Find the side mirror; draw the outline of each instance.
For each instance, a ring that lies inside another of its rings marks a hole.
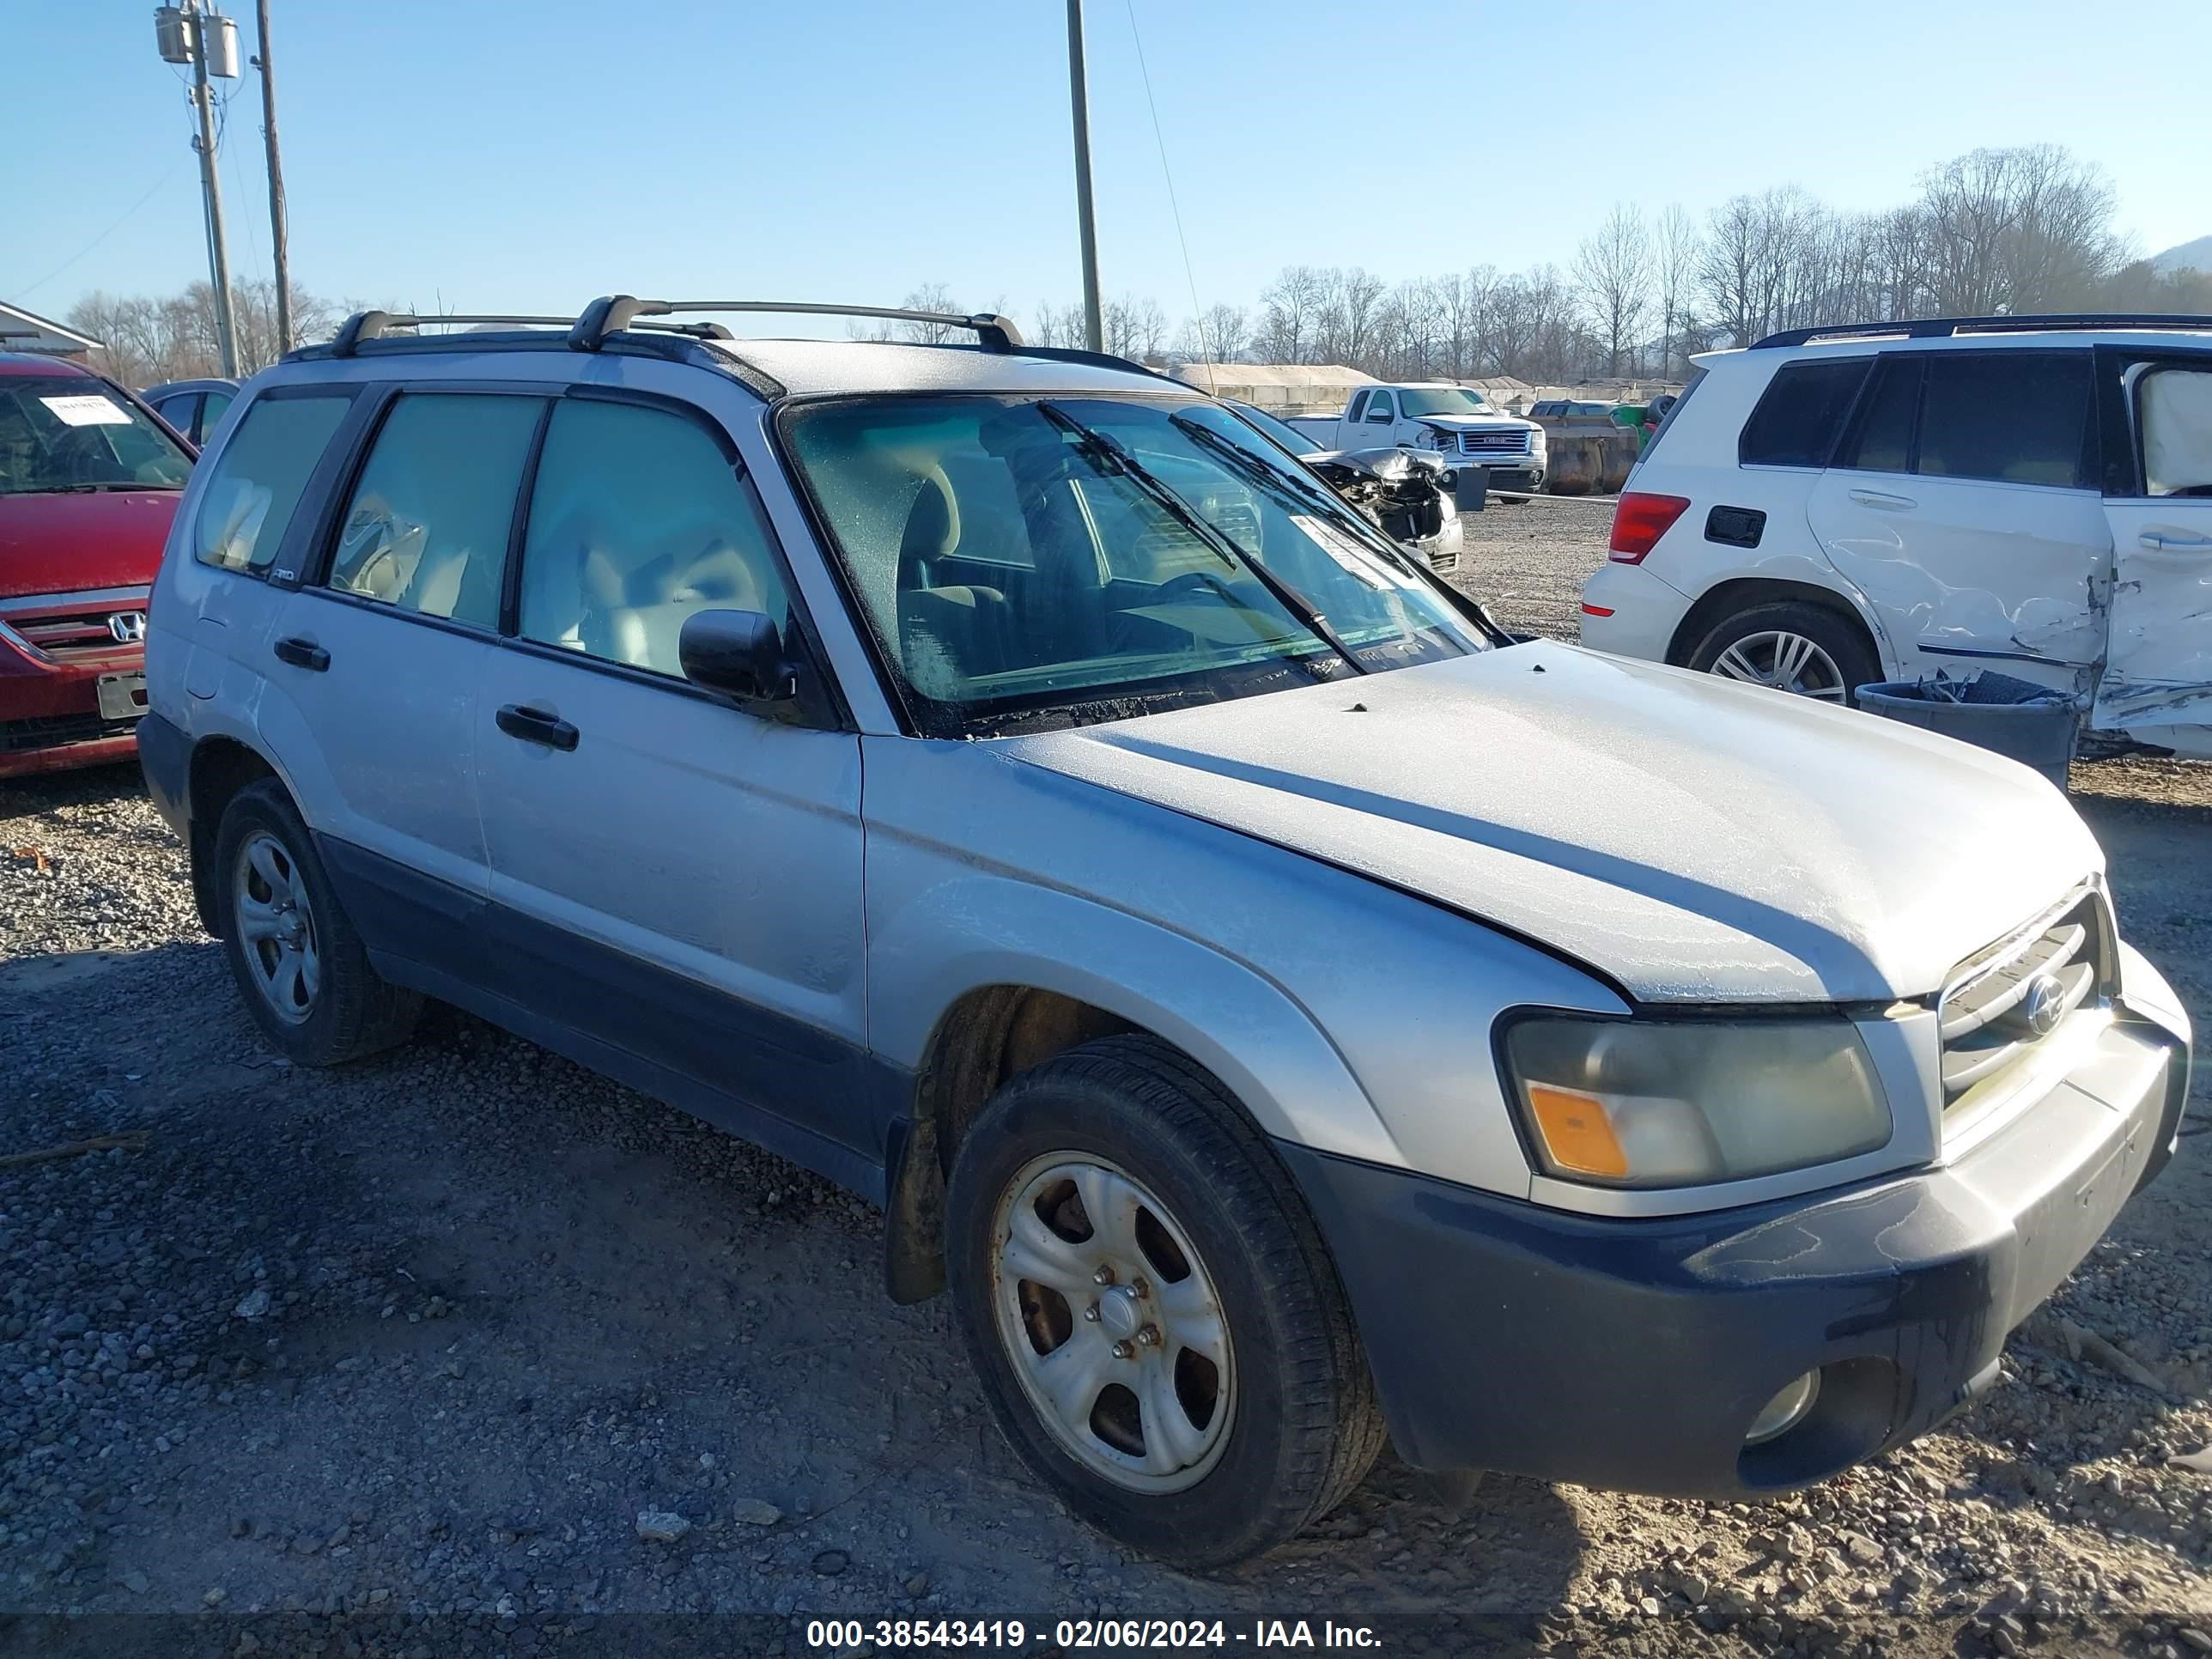
[[[696,612],[684,621],[679,637],[679,662],[686,679],[702,688],[744,703],[787,702],[797,696],[798,666],[787,658],[779,630],[769,617],[757,611],[714,608]]]

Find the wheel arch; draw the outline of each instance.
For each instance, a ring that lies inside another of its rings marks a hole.
[[[187,774],[191,884],[196,910],[205,932],[218,939],[224,937],[221,908],[216,895],[215,849],[223,815],[238,792],[265,777],[282,778],[276,767],[253,746],[234,737],[217,734],[201,738],[191,749]]]
[[[1100,947],[1096,964],[1078,964],[1042,952],[1016,960],[996,950],[953,969],[939,983],[956,988],[934,1007],[915,1043],[910,1111],[886,1158],[886,1284],[895,1300],[912,1303],[935,1294],[944,1285],[943,1206],[946,1180],[963,1133],[1001,1084],[1057,1054],[1104,1036],[1131,1032],[1156,1037],[1205,1069],[1261,1133],[1397,1164],[1397,1148],[1342,1058],[1302,1007],[1259,974],[1186,939],[1114,913],[1112,922],[1092,917],[1089,940]],[[1125,939],[1100,940],[1128,929],[1150,936],[1139,968],[1133,966]],[[1063,926],[1062,939],[1087,937]]]
[[[1698,598],[1678,623],[1664,658],[1670,665],[1686,666],[1698,644],[1727,616],[1759,605],[1780,602],[1810,603],[1828,610],[1856,627],[1885,673],[1892,672],[1897,658],[1870,608],[1858,594],[1826,582],[1788,574],[1731,576],[1716,583]]]

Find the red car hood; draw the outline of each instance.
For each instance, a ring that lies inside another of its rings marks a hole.
[[[30,594],[149,586],[155,578],[181,490],[149,489],[89,493],[0,495],[0,599]]]

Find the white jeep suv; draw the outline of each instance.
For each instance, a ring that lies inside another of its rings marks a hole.
[[[2212,750],[2212,318],[2068,318],[1953,319],[1794,331],[1695,360],[1697,374],[1637,466],[1616,511],[1609,557],[1583,592],[1583,642],[1610,653],[1685,665],[1840,702],[1860,684],[1988,666],[2075,695],[2087,729],[2198,757]]]

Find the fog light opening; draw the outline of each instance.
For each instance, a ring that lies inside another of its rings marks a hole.
[[[1816,1369],[1799,1376],[1779,1390],[1757,1414],[1745,1437],[1745,1446],[1758,1446],[1777,1439],[1803,1420],[1819,1397],[1821,1375]]]

